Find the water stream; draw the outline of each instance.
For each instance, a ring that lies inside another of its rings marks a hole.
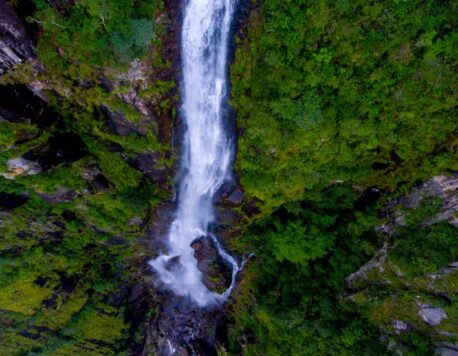
[[[197,261],[194,257],[194,250],[190,245],[197,238],[210,235],[208,229],[215,219],[214,208],[214,196],[224,182],[231,179],[231,165],[233,158],[233,143],[225,125],[228,91],[227,64],[229,36],[236,0],[187,0],[182,27],[181,49],[182,53],[182,80],[181,84],[182,104],[180,112],[186,126],[183,141],[180,181],[178,192],[178,204],[175,219],[171,225],[168,238],[168,252],[149,262],[158,273],[163,282],[178,295],[187,295],[200,306],[204,306],[224,301],[231,292],[239,267],[234,258],[225,252],[215,237],[211,236],[220,254],[232,267],[232,284],[222,295],[208,290],[202,281],[202,274],[197,267]]]

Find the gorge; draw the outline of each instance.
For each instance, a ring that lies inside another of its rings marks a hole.
[[[454,355],[458,350],[458,186],[457,53],[458,2],[449,0],[322,0],[0,0],[0,355],[127,355],[132,356],[167,355]]]
[[[220,254],[232,268],[232,278],[231,285],[222,295],[209,291],[203,283],[191,245],[198,238],[209,234],[208,228],[214,220],[213,206],[216,194],[224,182],[231,179],[231,164],[233,160],[234,140],[229,132],[227,100],[229,95],[227,59],[229,36],[236,0],[191,0],[186,5],[181,35],[182,67],[182,104],[180,112],[186,124],[182,153],[180,181],[178,191],[178,205],[176,215],[169,232],[169,252],[150,262],[151,266],[157,271],[164,282],[178,294],[187,295],[195,302],[202,306],[223,301],[231,293],[239,267],[237,262],[223,250],[213,234],[210,239],[215,243]],[[171,258],[176,260],[175,265],[169,266]]]

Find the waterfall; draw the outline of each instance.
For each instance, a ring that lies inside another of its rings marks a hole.
[[[198,268],[191,243],[196,239],[203,236],[209,236],[208,226],[215,220],[214,211],[214,196],[223,183],[231,178],[231,165],[233,158],[233,143],[225,128],[225,124],[228,88],[227,65],[229,34],[236,0],[188,0],[184,15],[181,44],[182,56],[182,80],[181,84],[182,104],[180,112],[186,127],[184,135],[181,165],[181,179],[178,189],[178,204],[175,219],[171,225],[168,237],[168,253],[160,256],[149,262],[158,273],[163,282],[178,295],[186,295],[201,306],[224,301],[231,292],[239,268],[235,259],[225,252],[214,236],[211,236],[220,254],[232,267],[232,284],[222,295],[208,290],[202,281],[202,274]]]

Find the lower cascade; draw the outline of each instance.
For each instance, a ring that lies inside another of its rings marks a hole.
[[[182,81],[181,85],[182,101],[181,114],[186,126],[184,135],[181,168],[181,179],[178,192],[178,204],[175,219],[171,225],[168,237],[168,252],[149,262],[158,273],[163,282],[178,295],[188,296],[200,306],[224,302],[231,292],[239,266],[235,259],[225,252],[215,236],[209,233],[209,225],[214,222],[214,196],[224,182],[231,179],[231,165],[233,158],[233,141],[225,129],[224,119],[227,115],[227,96],[228,92],[227,65],[228,46],[231,23],[237,0],[189,0],[186,6],[182,28]],[[214,243],[221,257],[232,266],[232,281],[230,286],[224,293],[220,294],[210,291],[202,281],[202,273],[198,268],[191,243],[201,237],[209,237]]]

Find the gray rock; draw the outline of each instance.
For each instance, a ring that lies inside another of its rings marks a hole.
[[[55,193],[41,193],[40,196],[42,199],[50,203],[61,203],[70,202],[79,194],[75,194],[73,191],[63,187],[58,187]]]
[[[417,305],[421,308],[420,309],[418,313],[424,322],[431,326],[436,326],[440,324],[443,319],[447,318],[447,316],[445,312],[442,308],[436,307],[431,306],[427,304],[419,304]]]
[[[409,330],[409,325],[403,321],[397,320],[392,320],[391,324],[395,330],[396,332],[396,334],[401,334]]]
[[[435,350],[435,355],[446,356],[458,356],[458,344],[452,344],[444,342],[440,345],[442,346]]]
[[[377,269],[383,273],[384,268],[384,264],[387,256],[388,250],[388,242],[385,241],[382,247],[374,256],[371,260],[367,262],[362,266],[355,272],[350,275],[346,278],[347,285],[352,288],[357,280],[367,280],[367,274],[370,270]]]

